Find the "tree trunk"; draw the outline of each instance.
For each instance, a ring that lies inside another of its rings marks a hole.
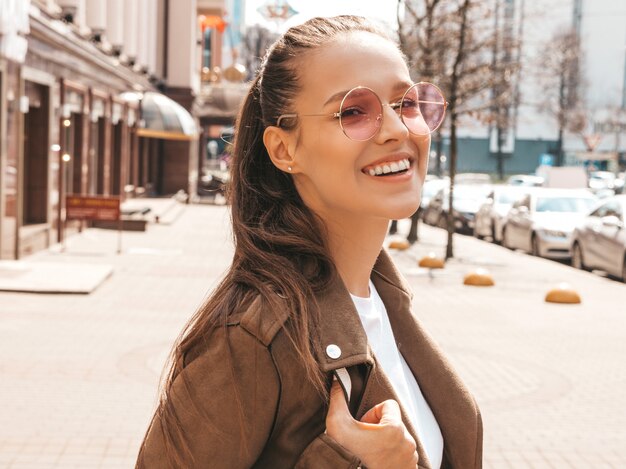
[[[442,164],[441,159],[443,139],[440,129],[436,135],[436,161],[435,172],[438,177],[442,177]]]
[[[450,178],[449,207],[447,217],[447,237],[446,260],[454,257],[453,237],[454,233],[454,210],[453,206],[454,196],[454,178],[456,174],[457,152],[456,119],[456,115],[453,110],[450,117],[450,145],[449,172]]]
[[[556,166],[563,166],[563,136],[565,121],[565,114],[567,111],[566,107],[567,107],[565,92],[566,88],[565,77],[565,70],[563,70],[560,75],[559,94],[558,124],[559,125],[556,155]]]
[[[499,180],[502,181],[504,178],[504,157],[502,149],[502,144],[503,130],[499,124],[497,131],[497,168]]]
[[[468,11],[472,5],[472,0],[464,0],[458,11],[461,22],[460,25],[458,47],[451,75],[449,111],[450,119],[450,157],[449,170],[450,182],[449,205],[447,224],[447,232],[448,230],[446,253],[446,259],[454,257],[453,239],[454,229],[453,203],[454,197],[454,179],[456,174],[457,152],[457,138],[456,133],[457,117],[456,108],[461,70],[461,64],[465,61],[466,47],[466,35],[468,16]]]
[[[556,166],[562,166],[563,164],[563,127],[559,126],[556,154]]]

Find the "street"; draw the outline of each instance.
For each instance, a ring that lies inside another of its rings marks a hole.
[[[180,205],[175,217],[148,226],[148,231],[123,233],[123,254],[117,255],[117,232],[92,228],[68,240],[66,253],[55,249],[35,253],[28,262],[59,264],[59,275],[71,282],[71,273],[64,272],[61,265],[111,266],[113,271],[91,294],[49,294],[0,292],[0,401],[0,467],[10,469],[85,468],[132,468],[141,441],[155,406],[160,375],[170,347],[184,324],[221,277],[233,255],[228,208],[209,205]],[[419,259],[430,252],[445,253],[445,232],[420,223],[420,241],[408,250],[391,252],[414,291],[414,311],[446,353],[475,396],[484,415],[484,468],[626,468],[626,366],[626,284],[558,263],[513,251],[469,237],[455,235],[455,257],[444,270],[429,272],[416,266]],[[580,305],[545,304],[545,293],[561,282],[569,282],[583,297]],[[463,286],[463,275],[478,267],[489,269],[496,283],[494,287]],[[408,220],[399,222],[400,235],[408,231]],[[0,262],[0,277],[10,275]]]

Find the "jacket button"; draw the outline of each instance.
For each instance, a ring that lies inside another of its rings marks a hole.
[[[331,344],[326,347],[326,352],[327,356],[333,359],[336,359],[340,358],[341,354],[341,350],[338,346],[334,344]]]

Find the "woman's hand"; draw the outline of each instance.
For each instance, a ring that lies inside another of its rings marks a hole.
[[[338,382],[334,380],[330,393],[329,411],[326,420],[326,433],[345,448],[357,456],[368,469],[394,468],[403,469],[415,469],[418,461],[415,442],[402,422],[400,409],[396,401],[388,400],[376,405],[365,414],[360,421],[355,420],[350,413],[342,390]]]

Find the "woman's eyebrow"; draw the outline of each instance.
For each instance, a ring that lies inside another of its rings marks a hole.
[[[341,100],[350,90],[343,90],[332,95],[322,106],[325,106],[335,101]],[[408,81],[402,81],[395,84],[392,88],[393,92],[404,91],[414,84]]]
[[[402,81],[397,83],[396,83],[393,88],[393,91],[404,91],[406,90],[413,85],[413,83],[408,81]]]
[[[341,91],[334,94],[325,102],[323,106],[325,106],[332,102],[343,99],[343,97],[351,90],[344,90],[346,91]]]

